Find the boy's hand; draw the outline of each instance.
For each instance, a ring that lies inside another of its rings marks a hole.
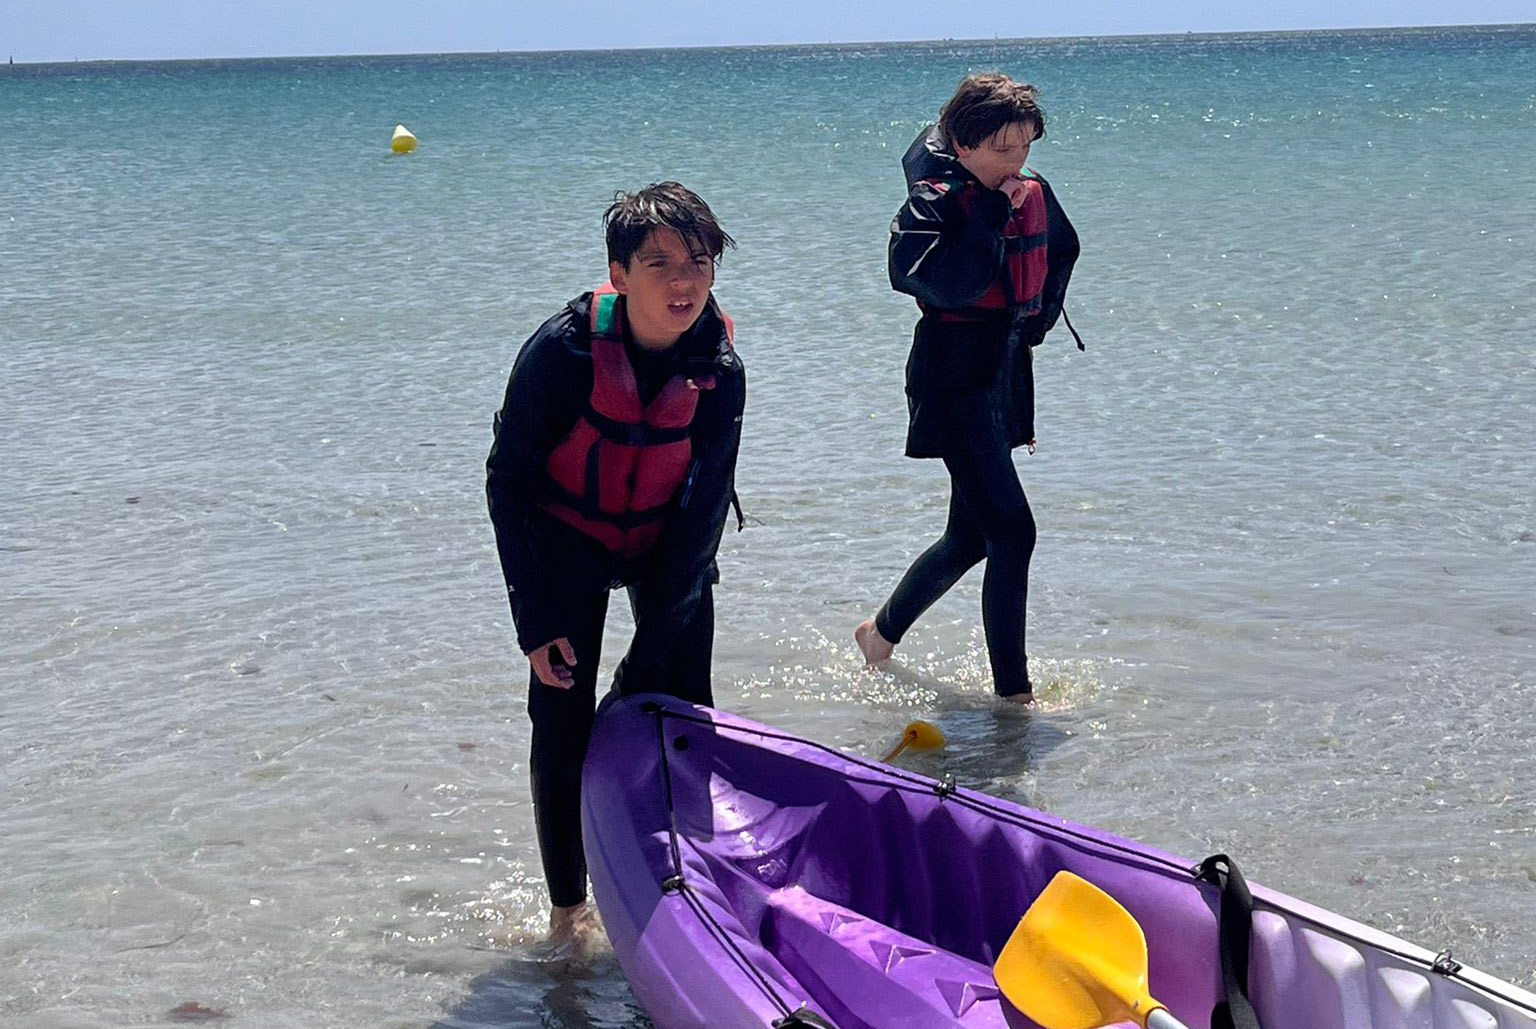
[[[1016,209],[1023,204],[1027,191],[1026,180],[1018,175],[1010,175],[999,184],[998,189],[1008,195],[1011,206]]]
[[[547,644],[538,647],[527,654],[537,679],[544,684],[559,689],[569,689],[574,683],[574,676],[571,668],[577,663],[573,648],[567,638],[561,637]]]

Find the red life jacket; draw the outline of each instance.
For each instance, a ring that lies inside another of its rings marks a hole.
[[[588,406],[571,430],[553,450],[545,466],[550,487],[540,508],[601,544],[615,556],[633,559],[657,544],[670,503],[685,480],[691,459],[690,431],[700,390],[714,388],[714,378],[672,376],[649,403],[642,403],[635,374],[625,350],[623,298],[609,283],[593,293],[589,324],[594,377]],[[728,342],[733,328],[725,317]]]
[[[1005,253],[1003,266],[997,278],[971,307],[961,311],[939,312],[945,320],[972,320],[977,317],[991,317],[1002,311],[1012,311],[1018,319],[1037,313],[1041,307],[1041,298],[1047,270],[1047,216],[1043,190],[1038,180],[1026,171],[1024,202],[1014,210],[1003,231]],[[961,197],[962,204],[971,201],[976,194],[972,191]],[[966,188],[949,181],[950,188]]]

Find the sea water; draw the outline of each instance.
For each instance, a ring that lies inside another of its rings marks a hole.
[[[912,766],[1195,857],[1224,850],[1253,878],[1531,987],[1536,982],[1536,764],[1530,739],[1536,687],[1536,306],[1536,29],[1502,28],[737,49],[21,66],[0,70],[0,778],[0,1025],[30,1029],[154,1025],[212,1010],[257,1027],[645,1026],[611,955],[566,970],[537,945],[546,916],[527,788],[526,664],[517,655],[483,499],[483,462],[507,373],[523,338],[606,272],[599,217],[615,190],[676,178],[702,193],[741,245],[721,263],[716,295],[735,319],[750,384],[738,483],[749,526],[722,543],[714,690],[723,707],[861,754],[880,754],[914,717],[936,721],[951,743]],[[1066,307],[1088,350],[1059,328],[1037,352],[1039,452],[1017,461],[1041,531],[1031,577],[1029,640],[1039,710],[1023,718],[991,701],[975,572],[922,619],[887,672],[863,671],[850,635],[942,526],[948,485],[939,463],[904,460],[903,368],[915,308],[885,281],[886,228],[904,193],[898,157],[965,73],[996,68],[1039,85],[1049,124],[1030,161],[1051,182],[1084,241]],[[630,623],[615,603],[604,668],[620,655]],[[397,122],[422,140],[414,156],[389,155]]]

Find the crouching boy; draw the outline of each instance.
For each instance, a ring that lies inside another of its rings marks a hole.
[[[610,591],[625,587],[634,616],[634,636],[614,676],[617,693],[662,692],[710,705],[715,556],[731,502],[745,394],[744,367],[732,348],[732,325],[711,294],[717,263],[725,247],[735,245],[700,197],[673,181],[618,196],[605,214],[609,283],[570,301],[526,341],[513,365],[487,463],[487,497],[520,648],[532,665],[527,709],[532,721],[531,776],[537,834],[552,906],[551,937],[558,943],[573,938],[588,919],[580,815],[581,772],[594,716],[600,648]]]

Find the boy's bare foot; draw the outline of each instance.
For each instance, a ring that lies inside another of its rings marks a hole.
[[[556,906],[551,908],[549,942],[557,951],[572,948],[578,948],[584,945],[586,938],[592,933],[596,926],[595,916],[585,901],[574,905],[563,907]]]
[[[857,627],[854,634],[856,642],[868,666],[879,666],[891,658],[895,645],[886,640],[880,633],[873,618],[867,619]]]
[[[1024,692],[1001,698],[1006,701],[1024,707],[1034,706],[1035,701],[1033,692]]]

